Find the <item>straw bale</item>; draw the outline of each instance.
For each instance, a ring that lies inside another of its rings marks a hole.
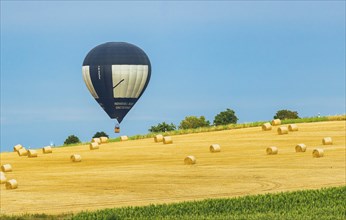
[[[73,162],[81,162],[81,156],[77,154],[73,154],[72,156],[71,154],[70,160]]]
[[[99,149],[99,144],[97,142],[93,142],[89,144],[90,151],[91,150]]]
[[[120,140],[123,141],[127,141],[128,140],[128,136],[120,136]]]
[[[288,128],[286,127],[282,126],[278,128],[277,131],[279,135],[288,134]]]
[[[47,146],[42,148],[42,152],[45,154],[52,153],[52,147],[51,146]]]
[[[167,137],[163,137],[163,143],[166,144],[172,144],[173,142],[172,138],[169,136],[165,136]]]
[[[18,144],[14,146],[14,152],[18,152],[19,150],[23,148],[23,146],[19,144]]]
[[[101,143],[107,143],[108,141],[108,137],[100,137]]]
[[[14,189],[18,188],[18,184],[16,180],[14,179],[10,179],[12,180],[8,180],[5,185],[6,187],[6,189]]]
[[[278,154],[278,148],[274,146],[270,147],[269,146],[266,150],[266,152],[269,156],[270,155]]]
[[[39,156],[38,155],[37,151],[35,150],[30,150],[32,149],[28,150],[28,157],[31,158]]]
[[[99,138],[92,138],[92,141],[90,142],[95,142],[99,144],[101,144],[101,139]]]
[[[323,146],[324,145],[332,145],[333,143],[332,138],[330,137],[326,137],[322,139]]]
[[[189,165],[195,164],[196,162],[196,158],[193,156],[187,156],[184,160],[184,164]]]
[[[0,184],[2,184],[6,183],[7,179],[4,173],[4,172],[1,171],[0,174]]]
[[[324,155],[324,150],[321,148],[317,148],[313,150],[312,154],[314,158],[317,158],[325,156]]]
[[[22,148],[17,151],[17,152],[19,156],[27,156],[28,155],[28,151],[24,148]]]
[[[214,144],[210,145],[210,149],[209,147],[210,152],[214,153],[215,152],[220,152],[221,150],[220,145],[218,144]]]
[[[291,131],[298,131],[298,126],[295,124],[289,124],[288,126],[288,130]]]
[[[262,130],[265,131],[273,130],[272,129],[272,127],[270,123],[264,123],[262,126]]]
[[[273,126],[280,125],[281,125],[281,120],[279,119],[274,119],[273,121],[272,119],[272,124]]]
[[[1,166],[1,170],[4,172],[12,172],[12,166],[9,164],[5,164]]]
[[[157,135],[155,135],[154,140],[156,142],[163,142],[163,135],[159,134]]]
[[[295,151],[298,152],[305,152],[307,147],[306,146],[306,145],[302,143],[297,145],[296,144]]]

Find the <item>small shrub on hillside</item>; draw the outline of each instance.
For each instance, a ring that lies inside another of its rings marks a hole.
[[[105,137],[109,138],[109,137],[105,132],[101,131],[102,132],[96,132],[93,137],[94,138]]]
[[[179,129],[193,129],[201,127],[206,127],[210,126],[210,122],[207,120],[206,120],[204,116],[200,116],[199,118],[195,116],[188,116],[183,120],[182,120],[179,126]]]
[[[173,123],[169,124],[168,124],[164,122],[160,123],[156,126],[151,126],[151,128],[147,130],[150,132],[156,133],[160,132],[164,132],[176,130],[176,126]]]
[[[285,110],[279,110],[274,117],[274,119],[282,119],[280,120],[289,119],[299,119],[300,117],[299,118],[298,113],[297,111]]]
[[[69,135],[71,136],[68,136],[64,142],[64,145],[79,143],[80,143],[80,141],[78,137],[74,135]]]
[[[226,111],[221,112],[215,116],[214,123],[214,125],[223,125],[232,124],[236,124],[238,120],[237,116],[235,114],[234,110],[230,109],[227,108]]]

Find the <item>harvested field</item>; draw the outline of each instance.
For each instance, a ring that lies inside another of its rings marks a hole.
[[[147,205],[153,203],[164,203],[211,198],[231,197],[244,195],[283,191],[287,191],[345,185],[345,121],[306,123],[298,124],[300,130],[286,135],[277,135],[276,129],[263,133],[259,127],[174,136],[174,143],[164,146],[153,142],[152,138],[132,141],[107,143],[96,151],[90,151],[88,145],[59,148],[54,148],[54,154],[43,154],[39,151],[39,156],[35,159],[20,157],[14,152],[0,153],[2,165],[8,163],[14,167],[13,172],[6,173],[7,179],[16,179],[20,185],[14,190],[5,190],[5,184],[1,184],[1,214],[42,213],[55,214],[65,212],[75,212],[83,210],[92,210],[110,207],[123,206]],[[216,141],[222,148],[222,153],[212,154],[206,149]],[[264,150],[269,146],[277,146],[281,152],[277,155],[269,157]],[[183,160],[188,155],[194,155],[199,162],[191,166],[184,165]],[[313,159],[311,151],[316,148],[324,148],[324,157]],[[294,147],[300,143],[304,143],[308,146],[306,153],[296,154]],[[73,154],[80,154],[83,159],[81,163],[72,163],[69,157]],[[322,145],[321,140],[325,137],[332,137],[333,145]]]

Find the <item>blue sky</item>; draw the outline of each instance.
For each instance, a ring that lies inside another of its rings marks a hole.
[[[239,1],[167,2],[57,1],[50,2],[30,1],[1,1],[1,151],[10,151],[15,144],[20,143],[25,147],[38,148],[47,145],[52,141],[61,146],[68,135],[75,134],[83,141],[88,141],[98,131],[104,131],[112,137],[118,136],[113,133],[114,123],[92,98],[83,81],[81,70],[83,61],[89,50],[102,43],[113,41],[129,42],[142,48],[150,58],[152,65],[152,77],[146,91],[121,124],[122,135],[146,134],[149,127],[163,121],[178,124],[186,116],[192,115],[199,116],[203,115],[212,122],[215,115],[227,108],[235,110],[240,122],[246,122],[272,119],[278,109],[287,109],[298,111],[300,116],[345,114],[345,1]]]

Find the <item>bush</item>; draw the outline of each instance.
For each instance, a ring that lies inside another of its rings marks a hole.
[[[151,126],[151,128],[147,130],[149,130],[149,132],[159,133],[157,132],[163,132],[176,130],[176,126],[173,123],[169,124],[168,124],[164,122],[160,123],[156,126]]]
[[[195,116],[188,116],[183,120],[182,120],[179,126],[180,129],[192,129],[202,127],[206,127],[210,126],[210,122],[207,120],[206,120],[204,116],[200,116],[199,118]]]
[[[220,125],[235,124],[237,123],[238,119],[236,115],[235,114],[234,110],[228,109],[227,107],[226,111],[221,112],[215,116],[214,122],[213,122],[216,126]]]
[[[76,143],[80,143],[80,141],[78,137],[74,135],[70,135],[70,137],[69,135],[65,141],[64,140],[64,145],[72,144]]]
[[[299,119],[300,117],[299,118],[298,113],[297,111],[283,110],[279,110],[274,117],[274,119],[282,119],[280,120],[289,119]]]
[[[94,138],[105,137],[109,138],[109,137],[105,132],[101,131],[102,132],[96,132],[93,137]]]

